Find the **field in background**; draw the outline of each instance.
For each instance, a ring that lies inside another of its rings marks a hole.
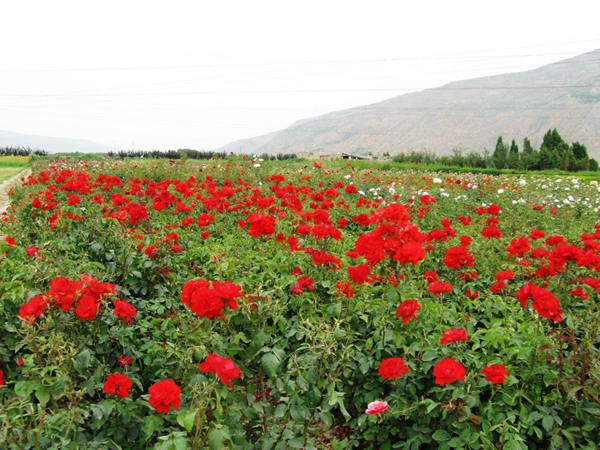
[[[26,156],[4,156],[0,158],[0,183],[10,178],[29,166],[30,157]]]

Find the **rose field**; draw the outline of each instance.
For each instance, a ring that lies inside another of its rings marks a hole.
[[[340,161],[268,161],[232,156],[223,161],[96,160],[36,159],[32,172],[11,195],[11,205],[0,223],[0,314],[4,323],[0,341],[0,447],[10,449],[404,449],[595,449],[600,441],[600,212],[600,185],[594,180],[570,176],[437,173]]]

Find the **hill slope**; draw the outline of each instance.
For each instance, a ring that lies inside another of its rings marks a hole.
[[[590,155],[600,158],[600,49],[595,51],[528,71],[454,82],[441,87],[408,94],[370,105],[344,110],[297,122],[284,130],[248,140],[237,141],[235,146],[256,153],[295,153],[310,152],[337,153],[341,152],[380,155],[386,151],[392,154],[424,149],[439,154],[446,154],[457,148],[469,151],[493,150],[498,136],[502,136],[505,142],[515,138],[520,147],[524,137],[529,137],[534,147],[538,147],[544,134],[548,129],[557,128],[566,142],[578,141],[586,145]]]
[[[24,134],[0,130],[0,147],[28,147],[34,150],[38,149],[47,151],[51,153],[64,152],[74,152],[89,153],[108,152],[113,148],[87,140],[64,138],[51,137],[45,136]]]

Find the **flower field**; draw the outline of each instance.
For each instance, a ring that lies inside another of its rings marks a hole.
[[[12,195],[12,207],[2,216],[0,251],[0,311],[4,324],[0,346],[0,440],[2,448],[37,449],[353,449],[504,449],[595,448],[600,440],[600,234],[598,182],[569,177],[495,176],[367,169],[344,162],[269,162],[233,157],[216,163],[137,161],[54,161],[38,167]]]

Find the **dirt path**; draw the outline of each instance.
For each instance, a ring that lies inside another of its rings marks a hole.
[[[28,176],[31,172],[31,169],[25,169],[9,179],[5,181],[0,184],[0,214],[6,211],[10,203],[10,199],[8,194],[13,187],[21,184],[22,180]]]

